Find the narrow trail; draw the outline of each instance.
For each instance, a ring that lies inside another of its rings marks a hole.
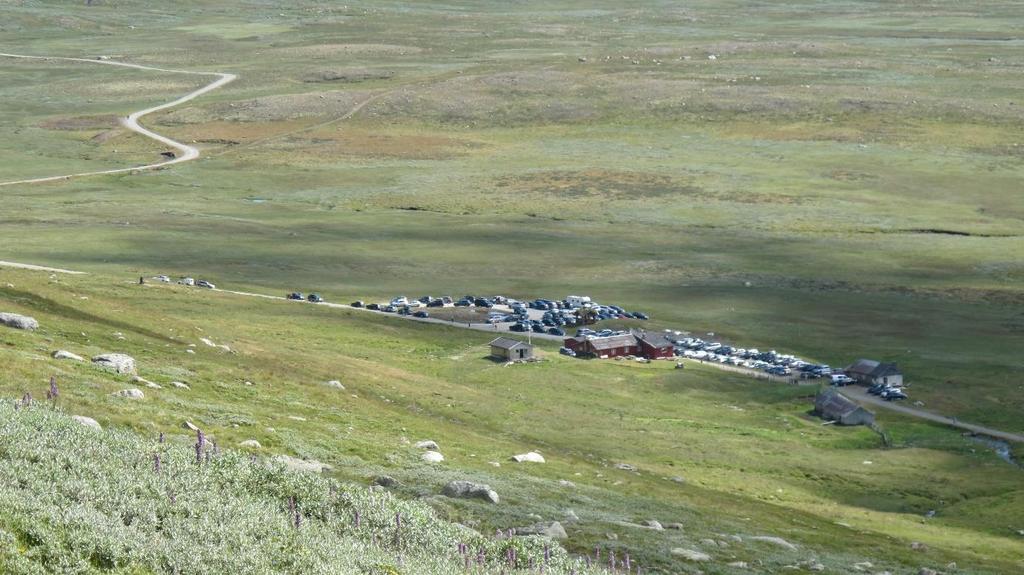
[[[4,53],[0,53],[0,57],[35,60],[80,62],[124,67],[141,70],[218,77],[214,81],[183,96],[169,102],[134,112],[121,120],[121,125],[132,131],[171,147],[179,153],[177,157],[159,162],[140,166],[69,174],[4,182],[0,182],[0,187],[21,184],[27,184],[58,181],[87,176],[126,173],[156,169],[196,159],[200,156],[200,151],[196,148],[151,131],[140,124],[139,120],[149,114],[177,106],[218,88],[236,79],[236,75],[228,73],[206,72],[166,69],[106,60],[80,58],[35,56]]]

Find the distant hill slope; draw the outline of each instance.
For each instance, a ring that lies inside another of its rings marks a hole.
[[[207,441],[197,464],[196,447],[113,429],[99,430],[80,424],[64,413],[38,401],[28,408],[6,399],[0,403],[0,572],[7,574],[36,573],[207,573],[430,574],[465,573],[467,561],[473,564],[473,573],[509,573],[512,548],[518,567],[547,564],[546,573],[588,572],[556,545],[539,538],[493,539],[437,518],[427,505],[395,499],[390,494],[342,484],[313,474],[293,472],[236,452],[218,451]]]

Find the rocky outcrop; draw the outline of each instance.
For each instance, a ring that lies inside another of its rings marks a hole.
[[[442,490],[442,494],[448,497],[455,498],[474,498],[483,500],[495,504],[499,502],[499,497],[497,493],[491,489],[489,485],[475,483],[470,481],[460,480],[456,480],[448,483]]]
[[[98,355],[92,358],[92,362],[104,368],[112,369],[118,373],[125,374],[134,374],[136,371],[136,366],[135,359],[128,355],[120,353],[109,353]]]
[[[0,325],[4,325],[15,329],[32,330],[38,329],[39,325],[38,321],[31,317],[12,313],[0,312]]]

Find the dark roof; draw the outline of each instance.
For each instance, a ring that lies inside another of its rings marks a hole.
[[[490,342],[490,346],[510,350],[519,346],[532,347],[532,345],[516,339],[503,337],[498,337]]]
[[[865,359],[860,359],[850,366],[846,368],[845,372],[859,375],[868,376],[874,378],[901,374],[895,363],[882,363],[877,361]]]
[[[653,333],[639,332],[641,333],[636,334],[637,339],[655,348],[661,349],[662,348],[670,347],[674,348],[675,343],[662,333],[657,332]]]
[[[834,389],[829,388],[820,392],[815,399],[815,405],[816,409],[821,415],[832,418],[840,418],[857,410],[860,406]]]
[[[630,334],[593,338],[589,340],[594,350],[604,350],[635,346],[636,344],[636,338]]]

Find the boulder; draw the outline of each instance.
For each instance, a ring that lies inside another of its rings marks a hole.
[[[924,551],[928,550],[928,546],[926,544],[919,542],[915,541],[910,544],[910,549],[917,551]]]
[[[568,480],[562,479],[561,478],[558,482],[559,486],[566,488],[575,488],[576,486],[577,485],[573,482]]]
[[[154,389],[163,389],[160,385],[136,375],[131,378],[132,383],[140,383],[146,385],[146,387]]]
[[[613,466],[617,469],[625,471],[629,471],[633,472],[637,471],[637,467],[631,464],[625,463],[617,463]]]
[[[428,463],[438,463],[443,462],[445,458],[440,452],[434,451],[425,451],[421,456],[421,460]]]
[[[341,390],[344,390],[345,388],[341,382],[337,380],[332,380],[325,382],[325,386]]]
[[[684,526],[680,523],[676,522],[671,522],[673,523],[668,523],[663,526],[667,529],[676,530],[682,530]]]
[[[416,443],[414,447],[421,449],[425,449],[435,451],[440,450],[438,445],[435,441],[429,440],[424,440]]]
[[[825,570],[825,566],[818,562],[813,562],[808,566],[808,570],[815,572],[821,572]]]
[[[523,454],[515,455],[510,458],[512,460],[520,463],[524,462],[541,463],[545,463],[545,459],[541,454],[534,452],[529,452]]]
[[[38,328],[39,324],[37,320],[32,317],[11,313],[0,312],[0,325],[4,325],[15,329],[30,330],[34,330]]]
[[[448,483],[442,490],[442,494],[448,497],[455,498],[474,498],[483,500],[495,504],[499,502],[499,497],[497,493],[491,489],[489,485],[481,484],[463,480],[456,480]]]
[[[797,546],[779,537],[771,536],[751,536],[751,540],[759,541],[768,543],[793,551],[797,551]]]
[[[171,384],[172,386],[177,388],[189,390],[190,386],[185,383],[177,381],[172,381]]]
[[[182,428],[193,432],[198,431],[199,428],[196,426],[191,422],[187,420],[182,423]]]
[[[734,561],[736,562],[731,562],[727,564],[727,566],[739,569],[746,569],[749,567],[748,563],[747,563],[743,561]]]
[[[663,525],[659,521],[651,519],[653,520],[648,520],[643,523],[643,525],[653,530],[660,531],[664,529]]]
[[[139,400],[144,399],[144,395],[142,391],[136,388],[128,388],[111,394],[117,397],[121,397],[134,400]]]
[[[262,445],[258,441],[254,439],[249,439],[243,441],[239,443],[239,446],[245,448],[257,449],[261,449]]]
[[[711,560],[711,556],[706,553],[697,550],[684,548],[672,548],[671,554],[682,558],[686,560],[697,562],[706,562]]]
[[[562,525],[556,521],[551,522],[540,522],[526,527],[516,528],[514,534],[522,536],[543,536],[558,540],[568,539],[568,535]]]
[[[102,367],[115,370],[117,373],[126,374],[134,374],[136,370],[136,366],[134,358],[125,354],[117,353],[110,353],[98,355],[92,358],[92,362]]]
[[[314,460],[305,460],[291,457],[287,455],[279,455],[272,458],[272,462],[283,464],[288,469],[294,471],[313,473],[321,473],[332,470],[330,465]]]
[[[64,350],[57,350],[52,353],[52,358],[60,360],[65,360],[84,361],[83,357],[68,351]]]
[[[564,514],[566,521],[574,522],[578,522],[580,520],[576,512],[572,509],[566,509]]]
[[[102,431],[101,425],[94,419],[84,416],[78,415],[74,415],[70,418],[84,426],[92,428],[97,430]]]
[[[856,571],[867,571],[873,568],[873,564],[870,562],[864,561],[866,562],[859,562],[854,564],[853,567]]]

